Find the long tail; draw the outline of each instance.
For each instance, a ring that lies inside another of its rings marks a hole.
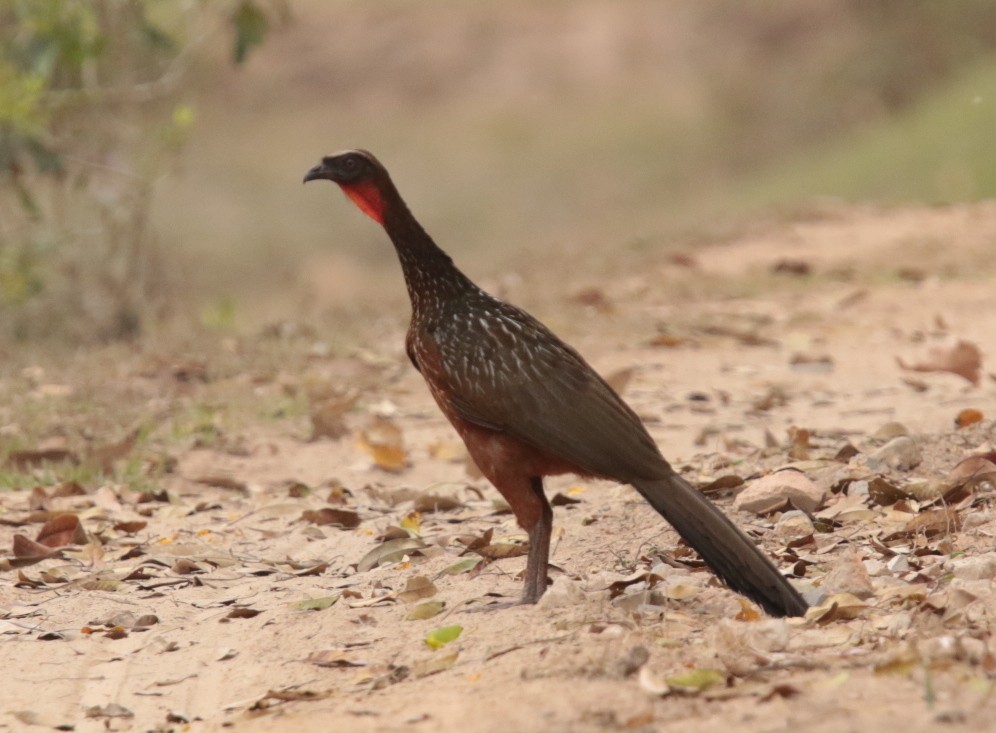
[[[807,603],[761,551],[720,509],[676,473],[666,478],[633,482],[634,487],[675,529],[688,544],[698,552],[714,572],[732,589],[748,597],[760,605],[770,614],[778,616],[802,616],[808,607]]]

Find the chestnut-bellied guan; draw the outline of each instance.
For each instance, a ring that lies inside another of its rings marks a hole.
[[[353,150],[325,157],[306,173],[304,181],[333,180],[362,211],[384,227],[399,256],[413,312],[405,346],[410,360],[424,378],[438,406],[459,433],[476,465],[501,493],[530,539],[522,602],[535,603],[545,591],[553,512],[543,490],[543,476],[569,473],[631,484],[675,529],[729,587],[756,601],[769,613],[781,616],[803,615],[808,604],[762,552],[720,510],[672,469],[635,413],[576,351],[529,314],[479,289],[422,228],[403,201],[384,166],[369,151]]]

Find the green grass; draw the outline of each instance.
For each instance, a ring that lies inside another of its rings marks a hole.
[[[860,132],[826,146],[805,152],[750,178],[731,195],[736,209],[745,212],[772,205],[783,205],[819,196],[890,203],[914,202],[930,204],[942,204],[996,197],[996,167],[993,163],[993,148],[996,131],[996,58],[966,71],[923,99],[901,116],[884,120]]]

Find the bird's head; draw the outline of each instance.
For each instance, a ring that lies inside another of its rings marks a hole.
[[[385,168],[371,153],[363,150],[351,150],[325,157],[308,171],[304,178],[304,182],[323,179],[337,183],[351,200],[365,213],[379,223],[384,224],[385,196],[390,185],[390,179]]]

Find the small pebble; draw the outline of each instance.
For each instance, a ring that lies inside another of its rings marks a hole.
[[[915,441],[907,436],[901,436],[892,439],[873,453],[872,458],[879,460],[895,470],[908,471],[920,464],[921,456]]]

